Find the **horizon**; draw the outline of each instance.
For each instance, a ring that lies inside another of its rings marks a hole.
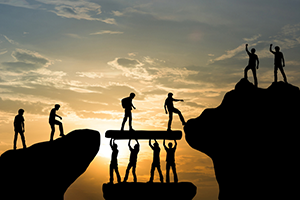
[[[175,99],[183,99],[185,102],[174,102],[174,106],[181,111],[186,121],[199,116],[205,109],[219,106],[226,92],[230,91],[243,76],[249,58],[245,50],[245,44],[249,44],[248,49],[255,48],[260,64],[257,73],[259,88],[266,88],[271,85],[274,79],[274,56],[269,50],[270,43],[280,47],[285,59],[285,71],[288,83],[300,87],[300,81],[300,14],[297,9],[300,5],[299,1],[270,2],[265,0],[243,1],[230,0],[226,1],[209,0],[197,1],[133,1],[61,0],[17,0],[11,1],[0,0],[0,117],[0,154],[13,148],[13,121],[20,108],[24,109],[26,143],[28,147],[38,142],[49,141],[51,130],[48,121],[49,113],[56,103],[62,105],[56,113],[61,116],[66,135],[71,130],[86,128],[98,130],[102,136],[100,150],[88,170],[74,182],[65,194],[65,199],[88,200],[102,199],[102,184],[109,182],[109,163],[111,152],[108,139],[104,137],[106,130],[120,130],[124,112],[120,101],[132,92],[136,94],[132,104],[137,108],[132,111],[133,119],[133,129],[138,130],[167,130],[168,116],[164,110],[164,102],[169,92],[173,93]],[[177,114],[173,114],[172,129],[183,131],[183,137],[178,143],[176,156],[179,181],[191,181],[199,188],[195,200],[217,200],[219,191],[211,159],[206,155],[191,148],[185,141],[183,128]],[[142,141],[137,170],[138,180],[146,181],[150,176],[152,153],[146,141]],[[123,180],[128,161],[129,151],[126,141],[117,141],[119,148],[119,170]],[[161,166],[165,176],[165,153],[163,148],[161,154]],[[252,72],[248,70],[248,80],[254,84]],[[53,139],[59,138],[59,131],[57,126]],[[23,147],[19,136],[17,143],[18,148]],[[283,81],[282,75],[278,71],[278,81]],[[128,121],[124,129],[128,131]],[[155,181],[159,177],[155,171]],[[131,173],[128,181],[132,181]]]

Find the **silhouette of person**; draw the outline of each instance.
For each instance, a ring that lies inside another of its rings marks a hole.
[[[62,117],[57,115],[56,112],[57,111],[59,110],[60,106],[59,104],[55,104],[55,106],[51,111],[49,117],[49,123],[51,127],[51,130],[50,141],[54,141],[53,140],[55,129],[55,125],[59,125],[60,132],[60,136],[64,136],[63,126],[61,122],[56,120],[55,117],[57,117],[61,119],[62,121]]]
[[[115,142],[115,140],[111,139],[110,142],[110,146],[112,150],[111,160],[110,167],[110,183],[114,184],[113,183],[113,172],[115,171],[117,178],[118,183],[122,182],[121,181],[121,179],[118,168],[118,164],[117,157],[119,152],[118,147],[118,146]]]
[[[275,53],[272,49],[272,44],[270,44],[270,48],[269,49],[271,53],[273,53],[275,58],[274,59],[274,82],[277,82],[277,70],[279,69],[283,77],[285,83],[287,83],[287,79],[285,73],[283,69],[284,66],[285,68],[285,62],[284,57],[282,52],[280,52],[280,47],[278,46],[275,47]]]
[[[17,147],[17,143],[18,133],[20,134],[23,146],[23,149],[27,148],[26,147],[25,137],[24,134],[25,130],[24,117],[23,118],[24,111],[23,109],[19,109],[18,111],[18,115],[15,116],[14,121],[14,132],[15,130],[14,141],[13,148],[15,151]]]
[[[136,138],[137,145],[136,143],[133,149],[130,144],[131,140],[131,138],[128,143],[129,150],[131,151],[130,156],[129,163],[127,167],[125,176],[123,181],[124,183],[127,182],[129,174],[130,169],[132,168],[132,172],[135,184],[137,182],[136,169],[137,157],[140,149],[140,145],[137,139]]]
[[[174,107],[173,102],[174,101],[182,101],[183,103],[183,100],[175,99],[171,96],[173,96],[173,93],[168,93],[168,96],[166,100],[165,101],[164,108],[167,115],[169,111],[169,114],[168,129],[166,130],[171,131],[171,126],[173,117],[173,113],[174,113],[178,114],[180,119],[182,123],[182,125],[185,125],[185,121],[181,113],[178,109]]]
[[[163,144],[167,154],[166,155],[166,182],[169,183],[170,181],[169,175],[170,171],[170,167],[172,167],[172,169],[174,176],[174,182],[177,183],[178,183],[178,179],[176,170],[175,159],[175,152],[177,147],[177,143],[174,139],[175,145],[176,146],[172,147],[174,145],[170,142],[169,144],[168,142],[168,148],[165,144],[165,138]]]
[[[135,94],[134,93],[130,93],[130,96],[122,99],[121,104],[122,102],[122,106],[125,110],[125,112],[121,128],[121,131],[125,130],[124,129],[125,124],[127,120],[128,117],[129,119],[129,129],[130,131],[134,131],[134,129],[132,127],[132,114],[131,112],[132,108],[137,109],[133,106],[132,101],[132,100],[135,96]]]
[[[161,183],[163,183],[163,176],[160,165],[160,149],[159,145],[155,139],[154,138],[155,142],[152,146],[151,142],[151,138],[149,141],[149,145],[153,151],[153,162],[151,167],[150,176],[151,174],[150,179],[148,183],[153,183],[154,175],[155,168],[157,168],[160,178]]]
[[[248,79],[247,74],[248,70],[251,69],[253,74],[254,82],[254,84],[257,88],[258,86],[258,82],[257,80],[256,69],[260,68],[259,67],[259,61],[258,57],[255,53],[256,50],[253,47],[251,50],[251,54],[248,49],[248,44],[246,44],[246,51],[249,57],[249,59],[248,66],[245,68],[244,73],[244,78],[247,79]],[[257,66],[256,64],[257,62]]]

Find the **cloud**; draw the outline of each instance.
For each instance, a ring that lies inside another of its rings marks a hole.
[[[4,49],[0,49],[0,55],[2,55],[8,52],[8,51]]]
[[[10,43],[14,45],[20,45],[18,43],[4,35],[3,35],[6,40]]]
[[[96,73],[98,72],[76,72],[76,74],[80,77],[85,77],[94,79],[97,78],[101,78],[103,77],[103,73],[98,73],[100,72]]]
[[[261,34],[257,34],[257,35],[252,36],[254,37],[248,38],[243,38],[243,40],[247,42],[251,42],[256,40],[261,37]]]
[[[226,53],[214,59],[212,59],[211,58],[210,63],[214,63],[215,61],[219,61],[232,58],[233,57],[239,53],[243,51],[244,51],[245,47],[245,44],[241,44],[240,46],[236,47],[236,48],[231,50],[227,50]]]
[[[36,70],[40,68],[47,67],[52,64],[52,61],[40,55],[39,53],[27,50],[21,49],[16,49],[16,50],[12,52],[11,56],[13,57],[15,61],[11,62],[2,62],[2,65],[6,67],[5,68],[6,70],[15,72],[19,73],[25,71],[32,70]]]
[[[90,35],[95,35],[110,34],[123,34],[123,32],[117,31],[104,30],[102,31],[97,32],[93,33],[90,33]]]

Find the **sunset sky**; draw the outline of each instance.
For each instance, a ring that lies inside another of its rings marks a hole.
[[[62,116],[65,132],[80,128],[97,129],[101,134],[101,145],[99,153],[86,172],[69,189],[65,195],[65,200],[102,200],[102,184],[109,181],[109,165],[111,153],[108,139],[103,138],[107,129],[120,129],[124,113],[119,101],[133,92],[137,95],[132,102],[137,109],[133,111],[133,129],[167,129],[168,116],[164,111],[163,105],[168,92],[172,92],[174,97],[185,101],[175,103],[175,107],[181,110],[186,120],[199,116],[204,109],[219,106],[226,92],[233,89],[235,85],[243,76],[243,71],[248,62],[248,57],[245,51],[245,44],[249,43],[249,49],[256,48],[261,65],[257,73],[259,87],[266,88],[273,82],[273,55],[269,51],[269,45],[280,46],[286,61],[285,71],[289,82],[300,87],[300,0],[254,0],[250,1],[240,0],[184,0],[161,0],[157,1],[133,0],[121,1],[115,0],[0,0],[0,154],[13,148],[13,120],[19,108],[25,109],[25,134],[27,146],[50,139],[50,127],[48,123],[49,112],[57,102],[61,107],[57,114]],[[211,159],[204,154],[190,148],[184,138],[178,144],[176,159],[179,181],[193,182],[198,188],[197,200],[216,200],[218,196],[218,185],[215,178]],[[148,141],[142,141],[137,168],[138,181],[145,182],[149,180],[152,151],[148,145]],[[119,169],[123,180],[129,156],[127,141],[116,141],[119,146]],[[183,129],[178,116],[174,114],[173,129]],[[165,176],[165,153],[162,147],[161,156],[162,169]],[[248,71],[249,80],[253,82],[252,73]],[[19,138],[18,147],[22,147]],[[59,135],[57,126],[56,139]],[[130,173],[129,181],[133,181]],[[155,177],[158,182],[157,171]],[[278,79],[282,80],[281,73]]]

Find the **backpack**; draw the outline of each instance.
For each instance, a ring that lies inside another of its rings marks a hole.
[[[130,107],[129,103],[129,99],[127,96],[125,99],[124,97],[121,101],[122,106],[124,109]]]

